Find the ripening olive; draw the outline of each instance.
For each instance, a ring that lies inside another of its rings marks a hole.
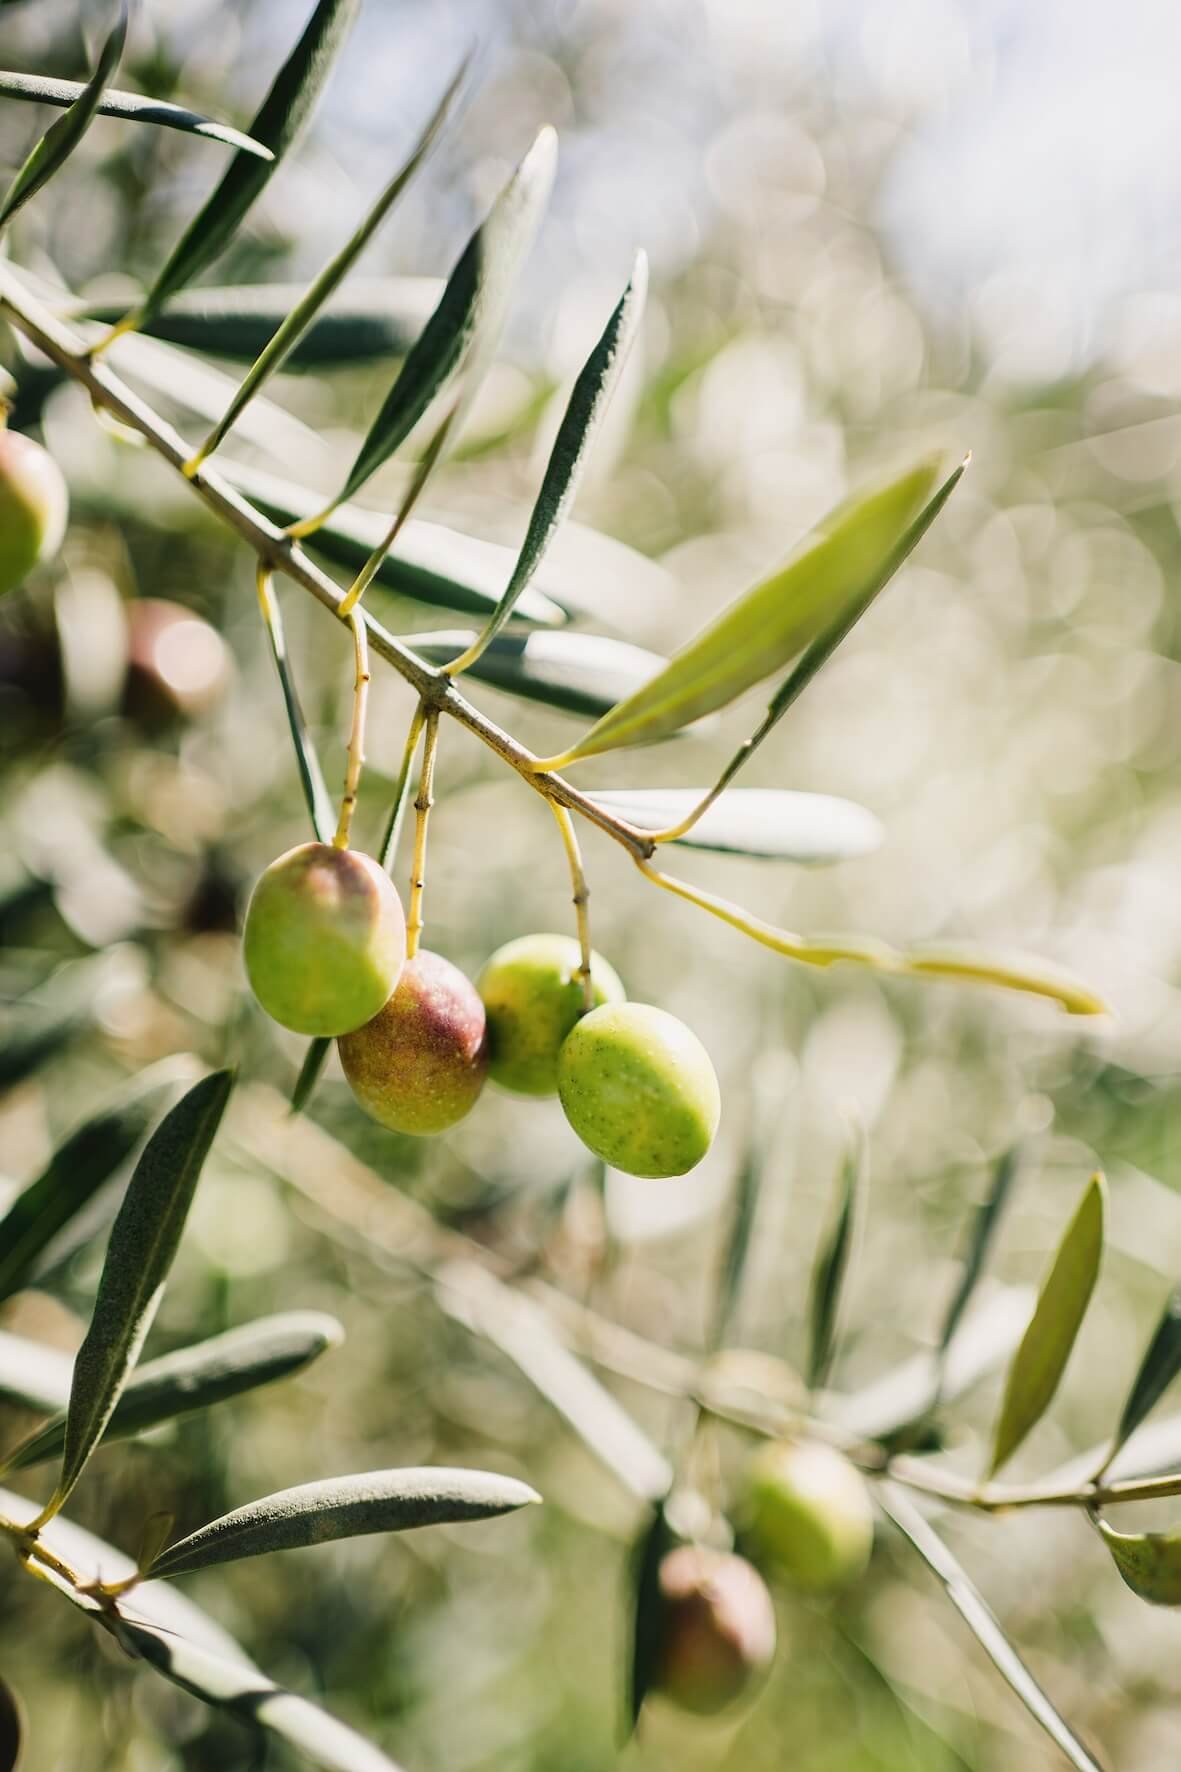
[[[772,1599],[760,1575],[745,1558],[705,1547],[684,1544],[668,1553],[661,1562],[658,1575],[662,1614],[654,1688],[682,1708],[700,1715],[714,1714],[738,1699],[754,1677],[762,1673],[773,1659],[776,1643],[776,1622]]]
[[[562,1046],[559,1058],[559,1095],[570,1124],[586,1145],[609,1165],[637,1176],[655,1178],[682,1174],[693,1168],[709,1150],[720,1118],[720,1091],[709,1056],[692,1031],[670,1014],[652,1006],[627,1002],[600,1006],[578,1021]]]
[[[422,1135],[441,1133],[465,1117],[481,1092],[489,1065],[484,1007],[473,985],[460,970],[436,953],[422,950],[406,962],[396,989],[384,1006],[369,1022],[339,1040],[338,1049],[345,1075],[360,1105],[377,1121],[393,1131]]]
[[[35,566],[53,556],[61,544],[67,520],[68,496],[64,479],[55,461],[41,445],[26,435],[0,427],[0,595],[20,585]]]
[[[558,934],[534,934],[506,943],[489,958],[476,981],[487,1014],[490,1056],[489,1074],[494,1081],[510,1091],[532,1096],[551,1096],[558,1091],[558,1051],[584,1010],[583,986],[579,971],[581,952],[575,937]],[[595,952],[591,955],[591,975],[595,1006],[625,1000],[626,992],[613,968]]]
[[[329,1037],[350,1032],[374,1016],[393,992],[405,960],[405,925],[401,903],[391,880],[375,860],[358,852],[311,841],[279,856],[260,876],[247,909],[243,937],[244,960],[250,984],[261,1006],[278,1022],[297,1033]]]
[[[753,1457],[748,1468],[743,1523],[751,1545],[763,1553],[771,1565],[797,1587],[816,1592],[832,1590],[854,1582],[867,1569],[875,1534],[872,1505],[864,1478],[842,1453],[817,1441],[784,1441],[769,1442]]]

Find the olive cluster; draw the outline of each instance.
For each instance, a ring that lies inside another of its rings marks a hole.
[[[426,950],[407,951],[406,921],[397,891],[377,861],[354,850],[312,842],[285,852],[262,873],[250,900],[243,929],[246,975],[260,1004],[279,1024],[302,1034],[336,1038],[343,1069],[358,1102],[379,1124],[400,1132],[422,1135],[442,1133],[468,1115],[489,1076],[507,1090],[531,1097],[558,1096],[572,1127],[589,1149],[612,1166],[639,1177],[675,1176],[694,1168],[710,1148],[720,1116],[720,1095],[712,1063],[694,1033],[660,1008],[628,1001],[621,981],[606,960],[592,954],[589,994],[581,970],[581,947],[573,937],[538,933],[507,944],[490,957],[474,984],[446,958]]]

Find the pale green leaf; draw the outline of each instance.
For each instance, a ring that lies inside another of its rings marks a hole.
[[[676,842],[686,847],[808,864],[829,864],[867,854],[879,846],[882,834],[880,823],[867,809],[843,798],[788,790],[762,789],[728,789]],[[655,831],[675,827],[702,800],[705,789],[595,790],[589,798],[642,830]]]
[[[1012,1149],[1004,1153],[995,1167],[987,1196],[973,1214],[963,1262],[958,1280],[943,1321],[938,1344],[940,1359],[946,1354],[983,1272],[1003,1212],[1019,1170],[1018,1151]]]
[[[1094,1522],[1112,1557],[1118,1572],[1126,1584],[1137,1596],[1151,1604],[1170,1607],[1181,1605],[1181,1529],[1165,1532],[1126,1534],[1117,1531],[1101,1518],[1096,1518]]]
[[[129,92],[109,88],[102,92],[96,107],[97,115],[156,125],[191,134],[239,149],[265,161],[273,158],[269,149],[238,130],[172,103]],[[0,97],[42,103],[61,108],[70,107],[87,91],[83,83],[47,76],[0,71]]]
[[[664,661],[656,654],[613,637],[561,630],[499,633],[467,668],[473,678],[520,698],[586,717],[605,711],[633,687],[648,678]],[[459,630],[406,635],[403,642],[430,664],[444,666],[476,636]]]
[[[97,112],[104,88],[117,67],[123,52],[128,24],[126,0],[120,0],[116,21],[103,46],[92,74],[63,115],[52,124],[19,169],[0,206],[0,227],[42,187],[67,160],[84,136]]]

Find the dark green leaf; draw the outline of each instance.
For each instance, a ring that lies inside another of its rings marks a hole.
[[[642,252],[637,255],[630,280],[599,339],[577,379],[558,430],[517,561],[496,609],[475,646],[482,649],[504,626],[539,567],[552,540],[573,504],[591,446],[618,384],[641,320],[647,287],[647,260]],[[455,669],[466,669],[472,661],[466,653]]]
[[[103,46],[91,76],[64,114],[51,125],[18,171],[0,207],[0,228],[58,171],[81,141],[96,114],[104,88],[117,67],[123,52],[128,24],[126,0],[121,0],[116,21]]]
[[[764,1149],[765,1139],[756,1134],[749,1139],[744,1159],[738,1171],[733,1189],[728,1224],[718,1276],[717,1294],[710,1345],[714,1351],[723,1346],[735,1312],[750,1246],[750,1241],[758,1206],[762,1169],[766,1154]]]
[[[273,158],[269,149],[237,130],[172,103],[114,89],[106,89],[99,98],[95,114],[156,125],[200,136],[235,148],[264,160]],[[69,107],[87,90],[82,83],[46,76],[0,71],[0,97],[43,103],[58,107]]]
[[[20,1193],[0,1222],[0,1300],[8,1297],[31,1277],[41,1256],[64,1226],[82,1209],[137,1148],[158,1110],[165,1085],[157,1085],[87,1120],[61,1144],[43,1173]]]
[[[343,1329],[335,1319],[319,1312],[289,1312],[251,1322],[191,1347],[182,1348],[134,1369],[103,1432],[102,1443],[132,1437],[158,1424],[210,1407],[244,1392],[259,1388],[299,1371],[343,1340]],[[8,1470],[30,1467],[58,1455],[64,1447],[66,1415],[64,1408],[4,1460]]]
[[[552,762],[555,767],[622,746],[654,742],[723,707],[786,664],[794,655],[865,599],[870,588],[878,583],[934,486],[938,465],[928,458],[888,483],[859,493],[834,510],[795,550],[785,565],[747,591],[672,659],[662,672],[597,723],[584,738]]]
[[[827,1384],[835,1351],[840,1304],[851,1252],[858,1201],[864,1185],[866,1155],[864,1137],[857,1133],[853,1138],[841,1168],[838,1184],[837,1208],[831,1229],[819,1250],[813,1272],[808,1311],[809,1335],[807,1378],[810,1389],[815,1390]]]
[[[0,1398],[39,1413],[52,1413],[64,1407],[69,1397],[73,1362],[69,1356],[59,1350],[6,1331],[0,1331]]]
[[[883,1483],[877,1489],[878,1500],[886,1514],[944,1586],[947,1595],[1013,1691],[1078,1772],[1103,1772],[1102,1766],[1080,1742],[1036,1681],[960,1564],[908,1497],[893,1484]]]
[[[268,640],[280,682],[289,729],[295,754],[305,801],[316,837],[322,844],[331,844],[336,830],[336,812],[325,781],[317,750],[307,727],[290,663],[280,605],[272,583],[259,579],[259,594]]]
[[[366,1534],[392,1532],[436,1524],[483,1520],[540,1500],[534,1491],[515,1479],[476,1470],[436,1468],[382,1470],[310,1483],[275,1493],[217,1519],[166,1549],[152,1565],[151,1575],[169,1577],[221,1563]]]
[[[944,1320],[938,1343],[941,1360],[953,1339],[985,1267],[1000,1220],[1019,1169],[1018,1151],[1012,1148],[1002,1155],[995,1168],[989,1193],[973,1215],[960,1275]]]
[[[401,532],[397,555],[386,555],[374,581],[414,601],[482,616],[494,609],[509,550],[420,519]],[[383,538],[387,523],[381,515],[352,506],[340,506],[305,543],[354,573],[362,567]],[[269,474],[219,460],[219,470],[273,521],[285,524],[299,521],[323,506],[323,496]],[[547,626],[558,626],[566,619],[564,609],[539,590],[529,590],[517,612],[522,618]]]
[[[1092,1176],[1041,1287],[1034,1313],[1009,1370],[995,1434],[989,1473],[991,1478],[1013,1454],[1044,1413],[1056,1391],[1079,1330],[1098,1274],[1103,1248],[1105,1187],[1101,1174]]]
[[[1111,1453],[1112,1457],[1145,1419],[1181,1370],[1181,1288],[1176,1288],[1169,1297],[1123,1408]]]
[[[677,1541],[661,1502],[635,1545],[631,1560],[632,1594],[632,1635],[628,1690],[627,1736],[634,1731],[645,1701],[657,1678],[665,1631],[665,1611],[659,1578],[661,1563]]]
[[[478,339],[483,348],[498,336],[519,270],[536,232],[553,180],[556,158],[556,135],[547,127],[541,133],[460,257],[427,324],[407,356],[352,465],[336,502],[350,499],[405,440],[443,387],[460,371]]]
[[[274,158],[263,162],[253,153],[237,152],[218,185],[184,233],[141,304],[141,314],[150,315],[187,284],[222,251],[309,120],[337,52],[359,10],[359,0],[319,0],[301,38],[280,71],[248,131],[251,139],[268,149]]]
[[[291,1097],[292,1112],[298,1114],[306,1107],[320,1077],[332,1047],[332,1039],[317,1037],[309,1042]]]
[[[403,277],[355,281],[338,293],[294,347],[286,368],[326,368],[405,355],[424,324],[443,288],[440,279]],[[146,334],[171,344],[250,364],[259,355],[304,292],[300,284],[267,284],[197,288],[178,292],[165,310],[150,317],[141,328]],[[120,304],[79,304],[78,316],[108,323],[117,322],[124,310]]]
[[[4,1680],[0,1680],[0,1772],[15,1772],[19,1762],[26,1733],[23,1709],[11,1687]]]
[[[524,633],[499,633],[468,668],[470,675],[510,694],[585,717],[610,707],[628,687],[647,678],[663,662],[658,655],[611,637],[562,630]],[[470,632],[460,631],[405,635],[404,643],[431,664],[445,665],[475,637]]]
[[[728,789],[676,842],[686,847],[808,864],[829,864],[867,854],[880,845],[882,828],[872,813],[853,802],[832,796],[777,789]],[[655,831],[676,827],[704,797],[705,789],[595,790],[589,797],[641,829]]]
[[[232,1087],[232,1074],[224,1071],[209,1075],[194,1086],[162,1121],[138,1161],[112,1229],[90,1325],[75,1360],[64,1442],[62,1471],[53,1501],[57,1506],[67,1497],[103,1435],[158,1308],[200,1172],[219,1125]]]
[[[1118,1571],[1127,1586],[1142,1599],[1151,1604],[1171,1607],[1181,1605],[1181,1530],[1164,1533],[1125,1534],[1117,1531],[1101,1518],[1095,1518],[1094,1522],[1112,1557]]]
[[[41,1066],[63,1049],[88,1026],[92,1018],[82,1005],[35,1011],[25,1010],[5,1020],[5,1025],[0,1032],[0,1090],[14,1086],[39,1070]]]

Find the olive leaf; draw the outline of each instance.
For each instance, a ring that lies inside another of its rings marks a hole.
[[[1004,1210],[1019,1170],[1019,1152],[1014,1148],[1005,1152],[996,1164],[988,1194],[973,1214],[960,1274],[944,1318],[938,1341],[939,1363],[942,1367],[965,1312],[983,1273]]]
[[[472,1469],[408,1468],[377,1471],[309,1483],[272,1494],[223,1516],[163,1550],[151,1566],[150,1576],[173,1576],[217,1564],[358,1535],[398,1531],[430,1525],[486,1519],[541,1500],[534,1490],[515,1479]]]
[[[808,1310],[809,1336],[806,1376],[810,1390],[819,1389],[827,1383],[835,1353],[840,1306],[852,1248],[859,1199],[864,1187],[866,1160],[866,1141],[858,1128],[853,1134],[838,1176],[837,1205],[831,1228],[818,1253],[812,1276]]]
[[[744,1275],[758,1206],[767,1139],[764,1130],[757,1125],[751,1135],[734,1183],[717,1281],[716,1297],[708,1345],[713,1352],[722,1348],[734,1317]]]
[[[331,1050],[333,1041],[326,1037],[315,1037],[309,1041],[291,1096],[291,1111],[296,1114],[302,1112],[315,1088]]]
[[[221,1070],[202,1079],[167,1114],[147,1144],[133,1174],[111,1232],[90,1325],[75,1360],[64,1434],[62,1472],[47,1514],[55,1512],[67,1498],[104,1433],[156,1313],[202,1167],[221,1120],[232,1085],[232,1074]]]
[[[0,1300],[8,1297],[25,1283],[34,1272],[39,1258],[59,1233],[131,1155],[146,1134],[168,1085],[159,1084],[138,1092],[121,1104],[93,1114],[60,1145],[42,1174],[19,1193],[0,1221]]]
[[[242,132],[175,104],[134,93],[108,88],[100,94],[96,107],[97,115],[151,124],[195,135],[235,148],[266,161],[274,158],[269,149]],[[0,97],[42,103],[61,108],[69,107],[84,95],[86,87],[83,83],[36,74],[0,71]]]
[[[470,667],[508,621],[519,600],[536,573],[553,538],[574,501],[589,453],[620,379],[641,320],[647,288],[647,260],[642,251],[636,255],[632,275],[603,332],[577,378],[559,427],[512,575],[483,632],[451,667],[455,673]]]
[[[1005,1464],[1043,1415],[1057,1390],[1097,1279],[1103,1249],[1105,1188],[1103,1176],[1097,1173],[1089,1181],[1042,1284],[1032,1317],[1009,1370],[994,1436],[989,1472],[990,1479]]]
[[[1181,1605],[1181,1531],[1126,1534],[1119,1532],[1097,1515],[1093,1522],[1108,1549],[1123,1581],[1140,1598],[1151,1604],[1171,1607]]]
[[[630,1736],[638,1722],[646,1698],[656,1681],[665,1637],[665,1607],[659,1580],[661,1564],[676,1542],[676,1536],[668,1520],[662,1497],[633,1548],[631,1560],[632,1620],[627,1715],[625,1721],[625,1736]]]
[[[671,840],[685,847],[807,864],[829,864],[871,853],[881,843],[882,827],[871,811],[840,797],[777,789],[729,789],[682,835]],[[642,830],[655,832],[676,827],[702,798],[701,789],[595,790],[588,797]]]
[[[313,830],[320,843],[331,844],[336,828],[336,811],[325,780],[318,753],[307,726],[290,662],[280,605],[273,584],[265,573],[259,572],[258,590],[268,641],[279,679],[302,788]]]
[[[106,1425],[101,1443],[132,1437],[160,1423],[193,1413],[296,1373],[342,1342],[345,1334],[335,1318],[315,1311],[292,1311],[247,1323],[200,1343],[179,1349],[137,1367],[131,1374]],[[28,1468],[60,1454],[65,1443],[66,1411],[62,1409],[4,1459],[4,1470]]]
[[[562,630],[498,633],[466,668],[472,677],[515,696],[585,717],[606,710],[632,687],[647,679],[664,662],[659,655],[612,637]],[[461,630],[404,636],[404,643],[427,662],[444,667],[476,636]]]
[[[1181,1370],[1181,1286],[1170,1294],[1125,1402],[1107,1462],[1110,1462],[1155,1406]]]
[[[128,17],[126,0],[120,0],[117,17],[99,55],[92,74],[64,114],[53,123],[33,149],[16,174],[0,206],[0,227],[41,188],[62,166],[83,138],[98,109],[104,88],[120,61],[126,40]]]
[[[835,509],[794,551],[785,564],[736,600],[645,686],[606,715],[577,744],[547,763],[554,768],[622,746],[654,742],[725,706],[779,669],[831,624],[860,604],[881,579],[936,481],[938,464],[929,457],[885,484],[858,493]]]
[[[907,1496],[894,1483],[879,1483],[875,1492],[884,1513],[941,1582],[948,1597],[1007,1683],[1077,1772],[1103,1772],[1102,1766],[1079,1740],[1032,1675],[987,1604],[950,1550]]]
[[[251,139],[268,150],[272,158],[261,161],[254,152],[238,151],[213,192],[187,228],[140,304],[135,323],[156,312],[171,296],[186,285],[220,253],[306,126],[337,52],[358,13],[360,0],[319,0],[303,34],[279,72],[248,131]]]

